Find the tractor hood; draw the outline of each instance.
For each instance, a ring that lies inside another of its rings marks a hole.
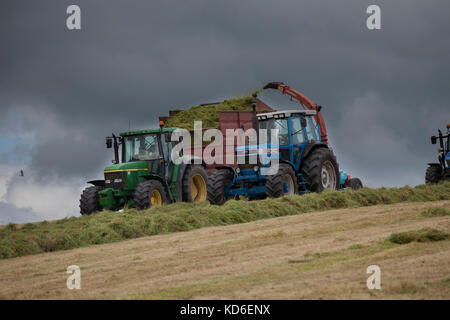
[[[106,167],[104,171],[105,181],[105,187],[108,188],[116,189],[133,190],[136,185],[140,182],[140,176],[148,174],[148,164],[144,161],[135,161],[137,162],[132,162],[117,164],[110,166]]]
[[[267,163],[270,159],[280,159],[280,145],[278,144],[267,143],[265,144],[240,146],[236,148],[236,155],[239,164],[239,158],[244,158],[243,163],[249,163],[249,157],[254,156],[258,156],[258,161],[262,160],[263,163]]]
[[[239,146],[235,148],[238,157],[241,156],[256,154],[260,154],[259,155],[263,154],[278,153],[279,151],[280,145],[278,144],[267,143],[265,144],[251,145]]]
[[[129,171],[146,171],[148,170],[148,166],[147,162],[143,161],[133,161],[135,162],[130,162],[117,164],[109,166],[104,169],[105,172],[110,172]]]

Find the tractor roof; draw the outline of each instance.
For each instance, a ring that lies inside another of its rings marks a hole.
[[[158,133],[162,130],[159,128],[155,129],[149,129],[141,130],[129,131],[120,133],[120,136],[124,136],[137,135],[151,133]],[[164,128],[163,127],[162,132],[172,132],[176,130],[176,128]]]
[[[282,111],[278,111],[274,112],[257,114],[257,116],[259,120],[266,119],[275,118],[279,118],[280,116],[285,117],[290,117],[295,114],[301,114],[306,116],[315,115],[317,111],[313,110],[286,110]]]

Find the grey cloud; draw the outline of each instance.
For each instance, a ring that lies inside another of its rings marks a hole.
[[[10,204],[4,202],[0,202],[0,225],[5,225],[9,223],[20,223],[37,222],[43,219],[37,215],[31,208],[20,208]]]

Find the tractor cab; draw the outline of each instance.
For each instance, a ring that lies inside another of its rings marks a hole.
[[[266,134],[266,142],[272,144],[271,138],[273,130],[278,130],[278,134],[279,160],[288,162],[294,165],[296,171],[300,165],[300,156],[304,148],[309,144],[314,144],[320,141],[320,127],[315,123],[314,116],[317,111],[309,110],[289,110],[260,114],[257,115],[258,123],[258,131],[265,130]]]
[[[122,141],[122,163],[136,163],[143,162],[145,163],[149,173],[167,178],[172,168],[170,158],[171,151],[176,142],[170,141],[170,136],[175,129],[168,128],[161,130],[156,129],[152,130],[145,130],[134,132],[129,132],[121,133]]]
[[[105,167],[105,187],[114,187],[117,189],[133,189],[141,176],[155,175],[163,179],[169,176],[171,168],[170,154],[173,144],[170,140],[170,135],[174,129],[162,129],[164,130],[156,129],[122,132],[118,138],[117,136],[107,137],[106,143],[108,148],[114,147],[115,158],[112,166]]]
[[[282,111],[259,114],[256,115],[257,118],[258,134],[259,139],[258,144],[238,147],[236,149],[239,168],[238,172],[245,174],[254,174],[245,170],[250,169],[256,173],[256,167],[265,167],[270,166],[270,163],[261,163],[260,158],[251,160],[251,156],[260,155],[264,154],[269,160],[276,159],[281,162],[286,162],[291,164],[297,171],[300,165],[300,157],[303,151],[308,144],[315,144],[320,142],[320,127],[315,123],[314,116],[317,112],[310,110],[288,110]],[[274,137],[278,141],[273,141]]]

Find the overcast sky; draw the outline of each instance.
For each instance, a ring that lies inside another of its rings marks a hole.
[[[299,90],[322,106],[329,133],[329,139],[342,169],[361,178],[364,184],[375,187],[423,184],[426,164],[437,159],[436,147],[430,144],[429,137],[450,121],[450,2],[414,0],[379,1],[354,0],[326,1],[211,0],[111,1],[35,1],[1,0],[0,9],[0,223],[32,221],[78,215],[78,197],[87,180],[102,177],[102,169],[113,158],[111,150],[105,149],[104,136],[128,129],[129,120],[133,129],[156,126],[158,115],[166,115],[171,108],[186,108],[193,105],[247,94],[271,81],[282,81]],[[72,3],[81,7],[81,30],[69,31],[66,27],[66,9]],[[368,30],[366,9],[371,3],[381,6],[381,30]],[[26,175],[19,178],[20,168]]]

